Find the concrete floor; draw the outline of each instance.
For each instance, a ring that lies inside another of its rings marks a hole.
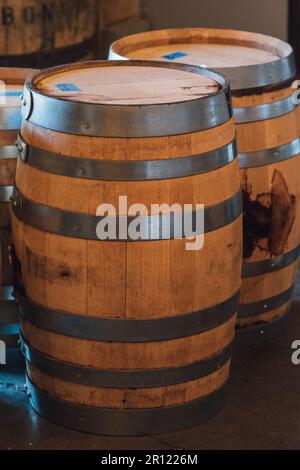
[[[230,389],[230,399],[224,410],[208,423],[189,429],[162,436],[130,438],[117,438],[89,435],[68,430],[57,426],[36,415],[30,408],[24,389],[24,379],[22,373],[17,371],[10,374],[0,373],[0,449],[24,449],[133,450],[193,449],[191,450],[235,449],[300,449],[300,366],[293,365],[291,361],[291,345],[294,340],[300,340],[300,277],[296,286],[295,297],[286,328],[282,336],[259,346],[234,350]]]

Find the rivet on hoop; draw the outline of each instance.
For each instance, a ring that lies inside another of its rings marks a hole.
[[[85,171],[84,169],[80,169],[79,168],[78,173],[80,176],[84,176],[86,172]]]
[[[17,207],[17,200],[15,196],[16,195],[12,195],[10,198],[10,200],[12,204],[13,207]]]

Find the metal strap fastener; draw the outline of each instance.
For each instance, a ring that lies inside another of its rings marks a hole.
[[[5,202],[10,202],[10,200],[13,194],[13,186],[0,186],[0,203]]]
[[[297,138],[292,142],[268,149],[257,151],[245,153],[239,153],[238,156],[239,164],[240,168],[249,168],[258,167],[270,164],[274,164],[278,162],[284,161],[294,157],[300,154],[300,138]]]
[[[143,409],[115,409],[99,408],[73,404],[64,400],[60,400],[36,387],[27,376],[27,387],[31,405],[36,412],[56,423],[76,430],[98,434],[115,435],[139,435],[160,434],[177,430],[188,426],[192,426],[205,421],[219,412],[223,407],[226,401],[227,393],[227,383],[211,394],[194,401],[188,402],[182,405]]]
[[[182,64],[135,61],[128,62],[116,61],[110,63],[110,67],[134,66],[143,67],[155,67],[180,70],[206,76],[210,78],[220,85],[220,90],[207,96],[187,101],[164,104],[114,105],[74,101],[52,96],[48,96],[36,90],[34,84],[38,76],[39,83],[42,79],[53,75],[53,71],[44,71],[34,78],[27,81],[25,85],[22,109],[23,119],[28,120],[38,126],[60,132],[89,136],[114,137],[148,137],[176,135],[197,132],[218,126],[228,121],[232,116],[229,97],[229,83],[225,77],[203,68]],[[87,62],[79,64],[57,67],[55,73],[83,69],[89,67],[107,67],[107,62]]]
[[[127,161],[115,160],[93,160],[85,158],[68,156],[46,151],[29,145],[25,141],[19,134],[18,143],[18,155],[22,162],[27,163],[32,166],[47,172],[71,177],[98,180],[122,180],[126,181],[143,180],[153,180],[168,179],[191,176],[206,172],[212,171],[225,166],[236,158],[236,145],[234,141],[218,149],[208,152],[192,156],[183,157],[158,160]]]
[[[93,387],[118,388],[145,388],[158,387],[193,381],[209,375],[219,370],[227,364],[231,356],[231,345],[219,353],[201,361],[179,367],[157,369],[135,370],[102,370],[90,367],[86,367],[74,364],[62,362],[41,353],[27,344],[23,337],[20,337],[21,350],[25,358],[31,365],[52,376],[69,382],[87,385]]]
[[[243,264],[242,277],[247,278],[269,273],[277,271],[282,269],[290,265],[296,261],[299,257],[300,251],[300,246],[297,246],[296,248],[289,252],[279,256],[268,259],[255,262],[245,263]]]
[[[294,55],[291,47],[290,52],[287,56],[275,61],[263,64],[259,64],[237,67],[214,67],[214,70],[229,78],[231,88],[233,91],[264,87],[274,85],[291,80],[296,76],[296,68]],[[126,57],[122,56],[122,47],[119,46],[119,41],[117,41],[111,45],[109,53],[109,60],[128,60]],[[181,43],[183,44],[187,42],[187,38],[182,38],[182,42],[179,38],[176,43]]]
[[[234,108],[234,116],[236,124],[240,124],[265,120],[276,118],[287,114],[295,110],[299,106],[294,101],[293,97],[292,95],[279,101],[254,106],[239,108]]]
[[[17,157],[17,151],[15,146],[0,146],[0,161],[3,157],[3,159],[16,159]]]
[[[293,292],[293,287],[292,287],[278,295],[255,303],[241,304],[238,309],[238,318],[242,318],[260,315],[260,314],[269,312],[278,308],[282,306],[291,300]]]
[[[43,231],[69,237],[93,240],[99,240],[96,229],[99,222],[106,217],[96,216],[88,214],[66,211],[37,203],[23,197],[16,187],[12,198],[13,202],[12,206],[15,216],[24,223]],[[107,239],[104,241],[144,241],[169,240],[177,238],[194,237],[203,233],[203,227],[199,228],[199,233],[193,232],[193,224],[189,224],[190,228],[185,227],[185,219],[188,218],[194,222],[203,216],[203,209],[189,213],[175,213],[141,216],[140,220],[143,227],[143,233],[139,239],[132,239],[128,230],[131,223],[137,218],[133,216],[111,216],[110,221],[116,224],[116,238],[112,239]],[[204,233],[216,230],[230,224],[240,217],[242,210],[242,204],[241,193],[239,192],[230,198],[218,204],[210,206],[204,208]],[[127,234],[120,236],[120,226],[127,226]]]
[[[230,321],[235,315],[237,311],[239,298],[239,292],[227,300],[215,306],[200,311],[177,316],[169,317],[157,318],[149,320],[130,320],[95,317],[84,316],[51,309],[38,304],[25,297],[16,291],[20,313],[23,319],[41,329],[62,335],[85,339],[101,341],[108,341],[124,343],[163,341],[191,336],[213,329]]]
[[[21,125],[21,105],[18,107],[0,107],[0,129],[5,131],[14,130],[16,131],[20,129]]]

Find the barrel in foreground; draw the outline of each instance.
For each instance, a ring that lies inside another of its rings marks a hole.
[[[94,62],[50,69],[36,75],[26,85],[23,104],[23,116],[13,209],[13,237],[19,268],[17,295],[20,306],[23,349],[27,363],[28,387],[32,406],[38,413],[62,425],[88,432],[118,435],[135,435],[167,432],[196,424],[217,413],[223,406],[230,365],[230,349],[234,334],[241,273],[242,215],[240,183],[228,84],[222,76],[208,70],[184,65],[153,62]],[[201,208],[204,216],[204,227],[190,227],[182,233],[181,208],[189,204],[187,216],[194,219]],[[172,220],[172,229],[166,234],[166,230]],[[200,243],[204,234],[204,246]]]

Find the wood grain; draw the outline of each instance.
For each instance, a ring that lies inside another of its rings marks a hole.
[[[36,79],[34,83],[39,91],[48,95],[66,99],[92,103],[115,104],[155,104],[170,103],[193,100],[217,92],[220,88],[218,83],[206,76],[180,70],[164,68],[159,66],[125,66],[116,68],[108,65],[100,68],[95,66],[56,73],[40,80]],[[65,83],[74,85],[78,91],[66,91],[59,88],[61,84]]]

